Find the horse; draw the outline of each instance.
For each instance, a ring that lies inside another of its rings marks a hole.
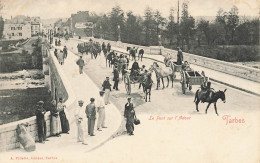
[[[151,77],[152,74],[150,73],[146,73],[148,74],[144,75],[144,79],[142,83],[141,83],[143,87],[143,91],[145,94],[145,102],[147,102],[147,96],[149,93],[149,102],[151,102],[150,98],[151,94],[151,90],[153,82],[152,78]]]
[[[160,78],[162,81],[163,86],[162,90],[163,89],[165,88],[163,78],[166,77],[167,77],[167,80],[168,82],[166,87],[170,86],[169,85],[169,76],[170,76],[172,83],[172,89],[173,87],[173,81],[175,77],[175,73],[173,69],[170,67],[159,67],[159,66],[155,61],[152,66],[151,64],[150,71],[153,71],[154,70],[156,74],[157,80],[157,88],[156,88],[158,91],[158,85],[159,87]]]
[[[217,116],[219,115],[217,111],[217,107],[216,104],[219,98],[220,99],[225,103],[226,102],[225,93],[227,89],[223,90],[225,91],[221,91],[219,90],[218,92],[212,91],[214,90],[209,90],[211,94],[211,97],[209,94],[208,97],[203,98],[203,94],[205,93],[205,90],[199,89],[196,91],[194,102],[196,103],[196,108],[197,112],[199,112],[198,105],[201,100],[208,103],[207,107],[205,111],[205,114],[207,114],[207,111],[209,107],[212,104],[210,103],[214,103],[215,113],[216,111]]]
[[[144,51],[143,49],[140,49],[138,55],[138,61],[141,57],[141,62],[143,57]]]

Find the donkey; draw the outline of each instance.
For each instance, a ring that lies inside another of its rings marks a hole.
[[[208,97],[204,97],[203,94],[205,94],[205,91],[204,91],[200,89],[199,88],[196,92],[194,101],[196,104],[196,108],[197,112],[199,112],[198,105],[201,100],[208,103],[207,107],[205,111],[205,114],[207,114],[207,111],[209,107],[212,104],[210,103],[214,103],[214,106],[216,114],[219,115],[217,111],[217,107],[216,104],[219,98],[220,99],[225,103],[226,102],[225,93],[227,89],[223,90],[225,91],[220,91],[216,92],[212,90],[209,90],[211,94],[211,97],[209,93]]]

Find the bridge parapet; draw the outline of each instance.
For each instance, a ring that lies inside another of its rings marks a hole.
[[[183,52],[184,60],[186,60],[195,65],[201,66],[210,69],[221,72],[238,77],[256,82],[260,82],[260,70],[241,65],[234,64],[229,62],[222,61],[215,59],[200,56]],[[93,39],[96,41],[101,42],[99,43],[105,42],[106,44],[109,43],[113,46],[127,50],[125,49],[128,47],[139,47],[139,49],[144,49],[145,54],[149,54],[152,55],[158,52],[154,52],[151,48],[151,47],[142,46],[131,44],[119,42],[119,43],[112,41],[100,39]],[[177,51],[171,49],[161,48],[161,52],[164,56],[168,54],[171,54],[172,58],[177,60]]]
[[[44,81],[49,82],[46,86],[49,86],[53,99],[61,97],[65,100],[66,110],[66,112],[70,112],[72,109],[76,101],[76,98],[70,84],[67,79],[52,50],[50,50],[46,43],[42,44],[42,52],[44,60],[45,67],[43,71],[47,71],[45,70],[48,69],[49,73],[44,73],[45,75],[50,77]],[[34,116],[29,118],[14,122],[13,122],[6,124],[0,125],[0,152],[11,150],[16,148],[20,148],[20,144],[18,140],[18,136],[16,132],[16,131],[18,124],[27,123],[30,125],[27,129],[31,135],[35,140],[36,141],[38,141],[38,136],[37,127],[36,116]],[[46,124],[47,128],[47,134],[46,132],[47,137],[51,136],[50,129],[50,125],[51,119],[49,110],[45,115]],[[73,119],[69,119],[70,122]],[[68,117],[70,116],[69,114]]]

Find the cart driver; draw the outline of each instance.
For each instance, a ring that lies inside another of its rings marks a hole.
[[[136,79],[136,78],[139,73],[140,68],[138,62],[135,61],[132,65],[131,72],[130,71],[130,76],[132,76],[135,81]]]
[[[188,61],[185,61],[183,65],[182,64],[182,69],[185,71],[193,70],[190,68],[190,63],[189,65]]]

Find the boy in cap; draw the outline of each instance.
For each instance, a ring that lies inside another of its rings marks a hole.
[[[106,77],[106,79],[103,83],[102,85],[103,89],[104,92],[105,90],[105,96],[104,94],[105,98],[104,96],[105,104],[106,105],[110,103],[109,98],[110,97],[111,85],[109,81],[109,77]]]
[[[36,119],[38,127],[38,135],[39,141],[40,143],[44,143],[44,141],[49,141],[47,140],[46,139],[46,125],[45,116],[44,118],[46,111],[43,107],[44,102],[43,101],[39,101],[37,104],[36,115]]]
[[[97,104],[97,111],[99,114],[97,126],[97,130],[99,131],[103,131],[101,129],[101,127],[103,128],[107,128],[105,125],[105,108],[104,97],[103,97],[105,92],[103,91],[101,91],[99,92],[100,96],[99,100]]]
[[[85,142],[85,138],[84,129],[85,128],[87,127],[83,125],[86,123],[86,118],[83,117],[85,117],[84,113],[83,104],[84,102],[81,100],[79,100],[78,103],[79,106],[75,109],[74,115],[76,119],[77,129],[78,127],[77,140],[78,142],[82,142],[82,144],[87,145]]]
[[[95,100],[96,99],[92,98],[90,99],[91,103],[86,106],[86,107],[85,113],[87,114],[88,122],[88,134],[92,136],[96,136],[94,134],[94,130],[96,115],[96,107],[94,102]]]

